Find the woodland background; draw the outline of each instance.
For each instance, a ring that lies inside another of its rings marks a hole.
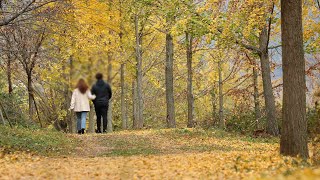
[[[71,93],[78,78],[85,78],[89,84],[95,83],[94,74],[101,71],[112,86],[114,94],[109,115],[113,125],[108,130],[177,127],[199,127],[208,128],[218,126],[228,130],[246,133],[264,129],[268,134],[278,135],[281,130],[282,84],[282,76],[280,22],[280,2],[260,0],[196,0],[173,0],[169,1],[155,0],[110,0],[62,1],[58,0],[22,1],[1,0],[0,42],[1,46],[0,77],[1,116],[3,123],[14,125],[50,127],[64,132],[75,132],[72,114],[68,111]],[[307,84],[307,99],[309,132],[316,132],[319,128],[316,97],[319,81],[320,39],[319,2],[314,0],[303,0],[303,26]],[[89,117],[89,133],[94,131],[94,112]]]
[[[320,0],[133,0],[0,0],[0,179],[175,179],[316,179],[320,177],[320,109],[318,101],[320,94],[319,82],[320,54]],[[75,116],[69,109],[72,90],[79,78],[84,78],[91,85],[95,83],[94,75],[98,72],[103,73],[106,81],[112,86],[114,96],[109,105],[107,134],[95,134],[95,112],[89,111],[87,134],[75,135]]]

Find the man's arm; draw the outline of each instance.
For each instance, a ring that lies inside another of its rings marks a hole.
[[[91,93],[94,95],[96,95],[95,86],[93,85],[91,89]]]
[[[109,99],[113,98],[112,97],[112,90],[109,84],[107,88],[108,89],[109,95]]]

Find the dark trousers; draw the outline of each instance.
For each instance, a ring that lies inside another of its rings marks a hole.
[[[97,130],[101,132],[101,117],[103,120],[103,131],[104,133],[107,129],[107,116],[108,106],[95,106],[95,108],[97,119]]]

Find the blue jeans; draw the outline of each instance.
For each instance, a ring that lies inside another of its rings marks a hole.
[[[88,112],[82,111],[84,112],[76,112],[77,120],[77,130],[86,129],[86,117]]]

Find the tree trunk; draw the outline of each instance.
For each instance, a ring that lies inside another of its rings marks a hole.
[[[94,133],[95,131],[95,121],[94,117],[95,113],[93,104],[90,104],[89,120],[88,132],[90,133]]]
[[[217,108],[216,101],[216,95],[214,87],[213,89],[212,89],[210,94],[211,94],[212,110],[212,125],[218,124],[217,121],[217,116],[216,112]]]
[[[11,58],[12,57],[8,56],[7,67],[7,74],[8,88],[8,93],[11,94],[12,94],[13,90],[12,83],[12,78],[11,63]]]
[[[307,133],[306,106],[306,89],[305,66],[303,43],[302,20],[302,0],[281,0],[281,11],[282,43],[283,74],[283,113],[282,132],[280,146],[280,152],[284,155],[295,156],[300,155],[301,157],[308,158]]]
[[[224,111],[224,101],[223,88],[222,71],[222,64],[221,60],[219,60],[218,65],[219,83],[218,81],[219,85],[219,124],[220,128],[224,129],[225,128]]]
[[[1,106],[0,108],[0,117],[2,121],[3,125],[6,125],[4,117],[2,111]]]
[[[138,119],[137,115],[138,117],[137,112],[137,94],[136,85],[135,81],[132,81],[132,102],[133,110],[132,108],[133,112],[132,116],[133,122],[133,128],[136,129],[137,129],[137,117]]]
[[[142,129],[144,124],[143,113],[142,85],[143,81],[142,67],[142,53],[141,49],[142,43],[142,34],[139,30],[139,19],[137,14],[135,17],[135,27],[136,45],[136,62],[137,60],[136,68],[137,72],[136,70],[137,92],[137,124],[136,128],[138,129]]]
[[[194,121],[194,113],[193,115],[194,109],[194,99],[193,94],[192,75],[193,75],[192,68],[192,60],[193,56],[192,45],[193,39],[191,34],[187,32],[186,33],[186,44],[187,62],[187,70],[188,74],[187,83],[187,92],[188,110],[188,120],[187,127],[190,128],[194,127],[195,122]]]
[[[167,124],[168,128],[174,128],[176,127],[175,116],[174,95],[173,74],[173,53],[174,55],[173,48],[173,39],[170,33],[167,33],[166,36],[166,62],[165,71],[166,91],[166,95],[167,115]]]
[[[32,84],[32,80],[31,73],[27,73],[27,87],[28,93],[29,113],[29,117],[32,122],[33,122],[34,110],[35,109],[34,106],[33,91]]]
[[[262,31],[260,35],[260,41],[259,39],[260,45],[260,49],[261,53],[260,55],[261,67],[263,83],[264,95],[266,111],[267,119],[267,125],[266,130],[268,134],[276,136],[279,135],[279,130],[277,121],[276,116],[275,97],[274,97],[271,78],[271,74],[269,57],[268,52],[268,32],[266,26]]]
[[[261,127],[261,121],[260,123],[261,118],[261,114],[260,105],[259,97],[258,80],[258,69],[256,65],[256,61],[254,58],[253,63],[254,63],[253,72],[253,76],[254,92],[254,104],[256,124],[257,124],[256,127],[258,129],[262,128]]]
[[[107,132],[112,132],[113,130],[112,115],[113,109],[112,111],[113,107],[112,99],[110,99],[109,102],[107,117]],[[110,52],[108,52],[108,72],[107,81],[112,88],[112,53]]]
[[[0,111],[3,111],[1,112],[3,117],[3,122],[5,126],[5,118],[7,120],[11,128],[13,128],[13,126],[11,122],[5,109],[2,103],[0,101]]]
[[[125,66],[124,62],[122,62],[120,71],[121,87],[121,109],[122,125],[122,129],[127,129],[128,127],[127,112],[127,108],[126,110],[127,104],[125,98]],[[120,44],[120,55],[122,58],[124,53],[123,44],[123,34],[122,30],[124,29],[123,18],[122,13],[123,15],[122,8],[122,1],[120,0],[119,3],[120,6],[119,7],[120,25],[119,23],[120,30],[119,34]]]
[[[73,71],[74,73],[73,66],[74,68],[73,63],[73,56],[70,56],[69,61],[69,84],[67,100],[68,102],[68,107],[70,107],[71,99],[72,95],[72,91],[70,89],[73,85],[72,86]],[[72,133],[76,133],[76,122],[75,117],[73,111],[70,111],[69,114],[69,118],[68,122],[69,132]]]
[[[121,78],[120,76],[121,82],[121,109],[122,125],[122,129],[127,129],[127,122],[126,111],[125,94],[125,90],[124,73],[124,64],[121,64],[120,74]]]

